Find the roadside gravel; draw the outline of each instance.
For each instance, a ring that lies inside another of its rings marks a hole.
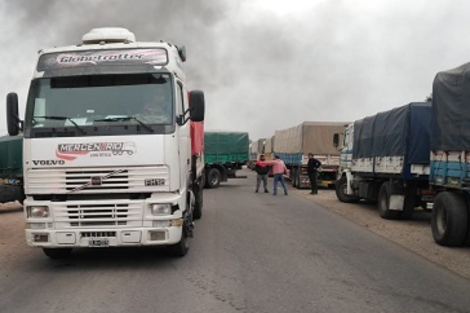
[[[354,204],[342,203],[336,197],[335,191],[330,189],[321,189],[318,195],[310,195],[308,190],[292,190],[291,193],[305,198],[320,205],[333,212],[358,224],[383,237],[420,255],[425,258],[466,278],[470,279],[470,247],[454,248],[443,247],[436,244],[433,239],[431,231],[431,213],[423,210],[415,212],[411,220],[388,220],[382,219],[379,215],[375,204],[363,204],[365,203]]]

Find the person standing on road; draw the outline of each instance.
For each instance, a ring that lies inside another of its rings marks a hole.
[[[308,161],[307,167],[307,171],[309,178],[311,187],[311,191],[310,194],[318,194],[318,184],[317,180],[318,176],[318,171],[319,167],[323,164],[317,159],[313,157],[315,156],[311,153],[309,153],[308,156],[309,160]]]
[[[255,166],[255,170],[257,174],[256,187],[255,192],[258,193],[261,182],[262,180],[263,184],[264,190],[265,193],[269,193],[267,186],[268,175],[270,170],[270,167],[269,162],[266,161],[264,155],[260,155],[260,159],[256,161]]]
[[[285,164],[280,158],[278,155],[275,155],[275,160],[271,162],[274,176],[273,192],[273,196],[277,194],[277,186],[278,182],[280,182],[284,190],[284,194],[288,196],[288,193],[286,185],[284,179],[284,174],[288,174],[288,170]]]

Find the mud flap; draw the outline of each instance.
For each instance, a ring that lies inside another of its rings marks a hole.
[[[389,210],[398,211],[403,211],[404,205],[405,196],[403,195],[391,195],[390,198]]]

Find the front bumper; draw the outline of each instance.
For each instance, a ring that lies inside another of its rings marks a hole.
[[[148,246],[169,245],[177,243],[181,240],[182,235],[182,220],[173,220],[173,223],[177,223],[181,225],[157,228],[119,229],[85,229],[75,230],[67,229],[61,230],[25,229],[26,241],[29,246],[49,248],[97,247],[111,247],[134,246]]]

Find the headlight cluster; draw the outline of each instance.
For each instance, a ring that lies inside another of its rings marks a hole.
[[[49,207],[45,206],[28,206],[27,209],[27,217],[30,218],[45,218],[49,217]]]
[[[170,204],[150,204],[149,207],[150,207],[150,211],[152,215],[168,215],[172,214],[172,208]]]

